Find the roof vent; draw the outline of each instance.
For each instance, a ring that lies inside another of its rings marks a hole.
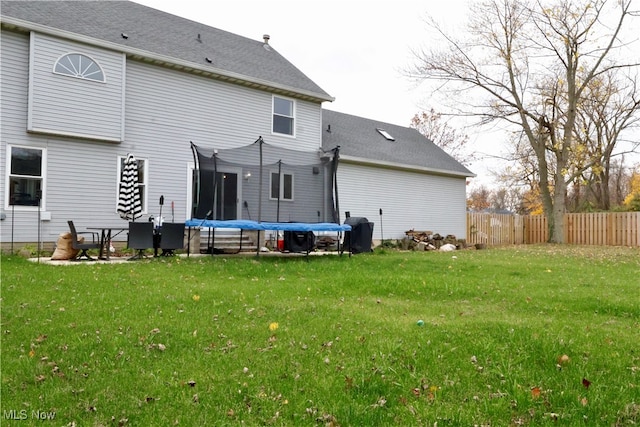
[[[263,38],[265,44],[269,44],[270,36],[271,35],[265,34],[264,33]]]
[[[395,141],[395,138],[389,134],[386,130],[380,128],[376,128],[376,129],[383,137],[389,141]]]
[[[205,58],[206,62],[211,63],[214,61],[209,57],[207,57]]]
[[[123,39],[128,39],[129,36],[125,33],[123,32],[122,31],[121,36]]]
[[[197,41],[200,43],[202,43],[201,35],[199,32],[197,35]]]

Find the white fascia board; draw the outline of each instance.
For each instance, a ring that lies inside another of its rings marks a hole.
[[[167,66],[194,72],[222,80],[242,85],[275,92],[297,95],[302,98],[307,98],[320,102],[328,101],[333,102],[336,98],[325,95],[251,77],[238,73],[234,73],[211,66],[207,66],[135,48],[128,47],[121,44],[110,42],[47,26],[6,16],[0,16],[0,22],[10,28],[16,28],[27,31],[33,31],[86,44],[92,45],[124,53],[128,56]]]
[[[377,160],[345,155],[340,154],[339,161],[353,164],[390,169],[426,173],[437,175],[463,178],[472,177],[476,177],[476,174],[471,173],[467,174],[465,173],[441,169],[424,167]]]

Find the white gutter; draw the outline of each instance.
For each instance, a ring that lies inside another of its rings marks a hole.
[[[96,46],[125,53],[127,56],[149,62],[203,75],[217,79],[264,90],[319,102],[328,101],[333,102],[335,98],[327,95],[323,95],[315,92],[299,89],[261,79],[223,70],[212,66],[208,66],[163,55],[83,35],[11,17],[0,15],[0,22],[8,28],[26,31],[34,31],[82,43]]]
[[[477,176],[476,174],[459,172],[442,169],[424,167],[391,162],[383,161],[352,156],[340,154],[340,162],[344,162],[352,164],[380,167],[390,169],[417,172],[428,173],[443,176],[447,176],[464,178]]]

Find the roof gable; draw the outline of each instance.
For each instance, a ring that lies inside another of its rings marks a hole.
[[[431,141],[414,129],[323,109],[323,126],[322,143],[325,150],[331,149],[339,145],[341,156],[351,160],[355,160],[393,167],[424,170],[439,174],[469,177],[475,175],[464,166]],[[388,139],[378,130],[384,130],[393,140]]]
[[[11,23],[14,27],[29,30],[33,29],[30,24],[36,24],[40,31],[56,30],[80,37],[104,42],[134,57],[138,51],[141,60],[147,54],[183,64],[191,64],[193,69],[206,73],[209,69],[214,76],[244,84],[317,101],[334,100],[329,95],[267,43],[257,41],[128,1],[2,1],[0,10],[3,24]]]

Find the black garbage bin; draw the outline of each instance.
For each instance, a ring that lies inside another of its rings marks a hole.
[[[284,250],[291,252],[309,252],[314,250],[315,246],[315,234],[311,231],[284,231]]]
[[[372,240],[374,224],[373,222],[369,222],[367,218],[363,217],[347,217],[344,223],[351,226],[353,230],[345,232],[344,249],[354,254],[368,252],[372,252]]]

